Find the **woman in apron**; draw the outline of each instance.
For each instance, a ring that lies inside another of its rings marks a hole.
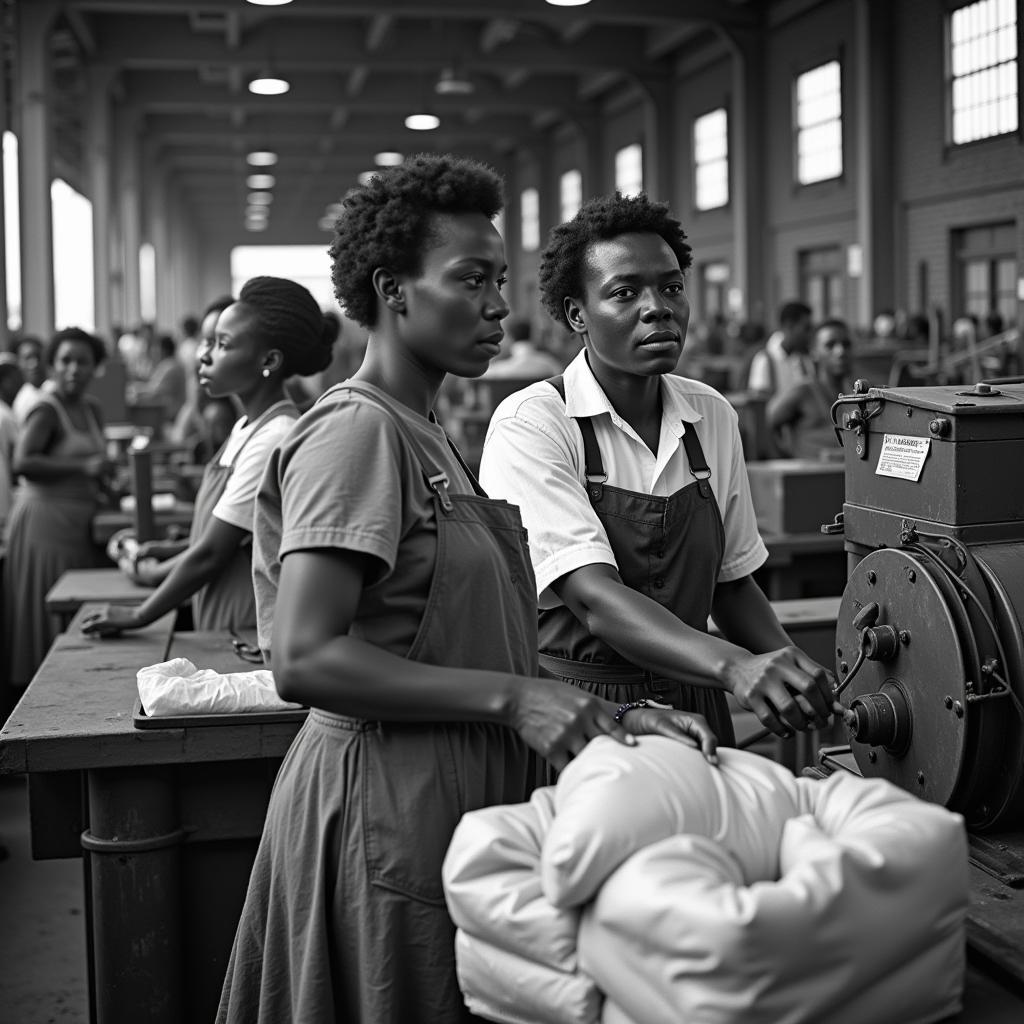
[[[284,393],[284,380],[293,374],[305,375],[323,370],[332,355],[320,309],[308,290],[291,280],[258,276],[245,284],[237,300],[219,315],[213,348],[203,348],[199,357],[199,382],[212,397],[235,395],[244,412],[221,451],[209,462],[196,498],[188,549],[164,563],[163,578],[151,596],[138,607],[112,607],[83,618],[82,628],[85,633],[103,636],[146,626],[192,597],[194,627],[199,630],[237,630],[256,626],[256,616],[251,567],[254,497],[272,448],[288,433],[299,413]]]
[[[14,469],[22,478],[8,522],[5,579],[5,634],[10,646],[9,681],[16,691],[28,685],[57,634],[45,605],[45,595],[65,571],[101,565],[101,554],[92,540],[91,525],[113,465],[107,460],[100,402],[85,392],[106,352],[101,340],[76,327],[57,332],[47,349],[46,360],[51,369],[52,390],[41,389],[21,431],[14,458]]]
[[[562,765],[596,735],[632,741],[613,704],[538,677],[533,575],[517,508],[485,496],[430,411],[447,372],[478,378],[498,351],[508,307],[500,293],[506,267],[501,238],[490,221],[501,208],[501,183],[488,168],[449,156],[421,156],[380,172],[346,197],[331,250],[335,291],[351,317],[371,329],[365,359],[354,377],[327,392],[274,454],[257,501],[254,565],[260,638],[281,696],[312,708],[278,773],[226,976],[217,1020],[222,1024],[357,1021],[378,1024],[441,1024],[469,1020],[455,975],[454,932],[442,891],[441,862],[462,813],[488,804],[526,800],[537,774],[531,749]],[[709,730],[690,716],[664,712],[656,730],[712,749]]]
[[[568,682],[620,704],[640,704],[636,716],[650,714],[643,702],[652,701],[703,714],[723,744],[735,743],[726,692],[776,734],[823,726],[834,709],[829,673],[793,646],[751,574],[767,558],[751,505],[735,411],[712,387],[674,375],[690,316],[683,279],[692,257],[680,225],[663,204],[617,195],[589,200],[574,219],[554,229],[541,261],[539,285],[547,312],[580,337],[585,347],[561,376],[529,387],[503,402],[493,415],[483,451],[481,478],[488,493],[519,505],[529,534],[539,596],[541,665]],[[707,634],[708,615],[713,615],[724,639]]]

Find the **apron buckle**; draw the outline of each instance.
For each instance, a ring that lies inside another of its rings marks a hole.
[[[592,501],[600,501],[603,496],[603,487],[604,483],[607,479],[607,474],[601,473],[599,474],[587,474],[586,479],[588,491]]]
[[[453,511],[453,506],[449,498],[447,490],[449,479],[445,473],[441,472],[428,477],[428,483],[438,497],[442,507],[446,513]]]

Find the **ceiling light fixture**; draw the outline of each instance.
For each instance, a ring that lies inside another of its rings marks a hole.
[[[254,221],[247,220],[244,225],[246,230],[252,232],[265,231],[268,226],[267,220],[252,220]]]
[[[374,160],[377,166],[385,167],[398,165],[402,163],[404,158],[402,153],[390,151],[384,151],[375,154]]]
[[[261,167],[274,166],[277,162],[278,158],[277,154],[271,151],[263,150],[248,153],[246,157],[247,162],[250,166]]]
[[[433,130],[439,127],[440,123],[440,118],[431,113],[422,112],[409,115],[405,119],[405,126],[409,129],[419,131],[424,131]]]
[[[251,93],[258,95],[281,95],[287,93],[290,88],[290,84],[287,80],[269,72],[263,72],[252,79],[248,84],[248,88]]]
[[[583,6],[589,3],[591,0],[545,0],[549,5],[563,7],[570,7]]]
[[[335,226],[335,218],[328,216],[323,216],[318,222],[318,228],[322,231],[333,231]]]
[[[292,0],[247,0],[248,3],[257,6],[282,6],[292,2]]]
[[[273,202],[273,197],[272,193],[265,191],[255,191],[249,193],[247,197],[248,204],[253,207],[261,207],[268,206]]]
[[[377,173],[376,171],[367,171],[359,173],[357,180],[361,186],[368,186]]]
[[[269,174],[252,174],[247,177],[245,183],[248,190],[264,190],[273,188],[275,181],[274,176]]]

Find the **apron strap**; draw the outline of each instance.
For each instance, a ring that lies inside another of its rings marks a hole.
[[[488,498],[489,497],[482,487],[476,475],[469,466],[462,454],[450,436],[446,432],[445,434],[448,445],[451,450],[470,481],[476,494],[480,497]]]
[[[322,401],[327,394],[342,390],[354,391],[370,400],[386,412],[413,453],[430,488],[436,494],[443,510],[448,514],[454,509],[448,494],[449,479],[446,473],[435,465],[427,456],[422,447],[395,412],[376,392],[372,387],[363,382],[349,379],[330,389],[317,401]]]
[[[689,462],[691,475],[698,481],[698,490],[702,497],[710,498],[712,494],[709,482],[711,471],[708,465],[696,431],[695,424],[687,423],[684,428],[683,445]]]
[[[573,417],[582,433],[584,448],[585,476],[588,493],[592,503],[600,502],[603,496],[604,483],[607,479],[599,446],[591,417]],[[558,375],[545,381],[553,387],[565,403],[564,375]]]

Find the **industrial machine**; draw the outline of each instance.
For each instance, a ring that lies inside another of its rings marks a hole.
[[[972,873],[981,868],[990,900],[975,899],[976,933],[991,931],[984,919],[987,903],[1011,913],[986,950],[1019,981],[1024,981],[1024,382],[929,387],[876,388],[858,380],[853,393],[839,397],[832,415],[845,453],[845,499],[842,513],[824,531],[844,533],[849,572],[838,615],[835,651],[839,695],[850,736],[850,748],[828,748],[820,754],[821,765],[881,777],[963,814],[971,839]]]

